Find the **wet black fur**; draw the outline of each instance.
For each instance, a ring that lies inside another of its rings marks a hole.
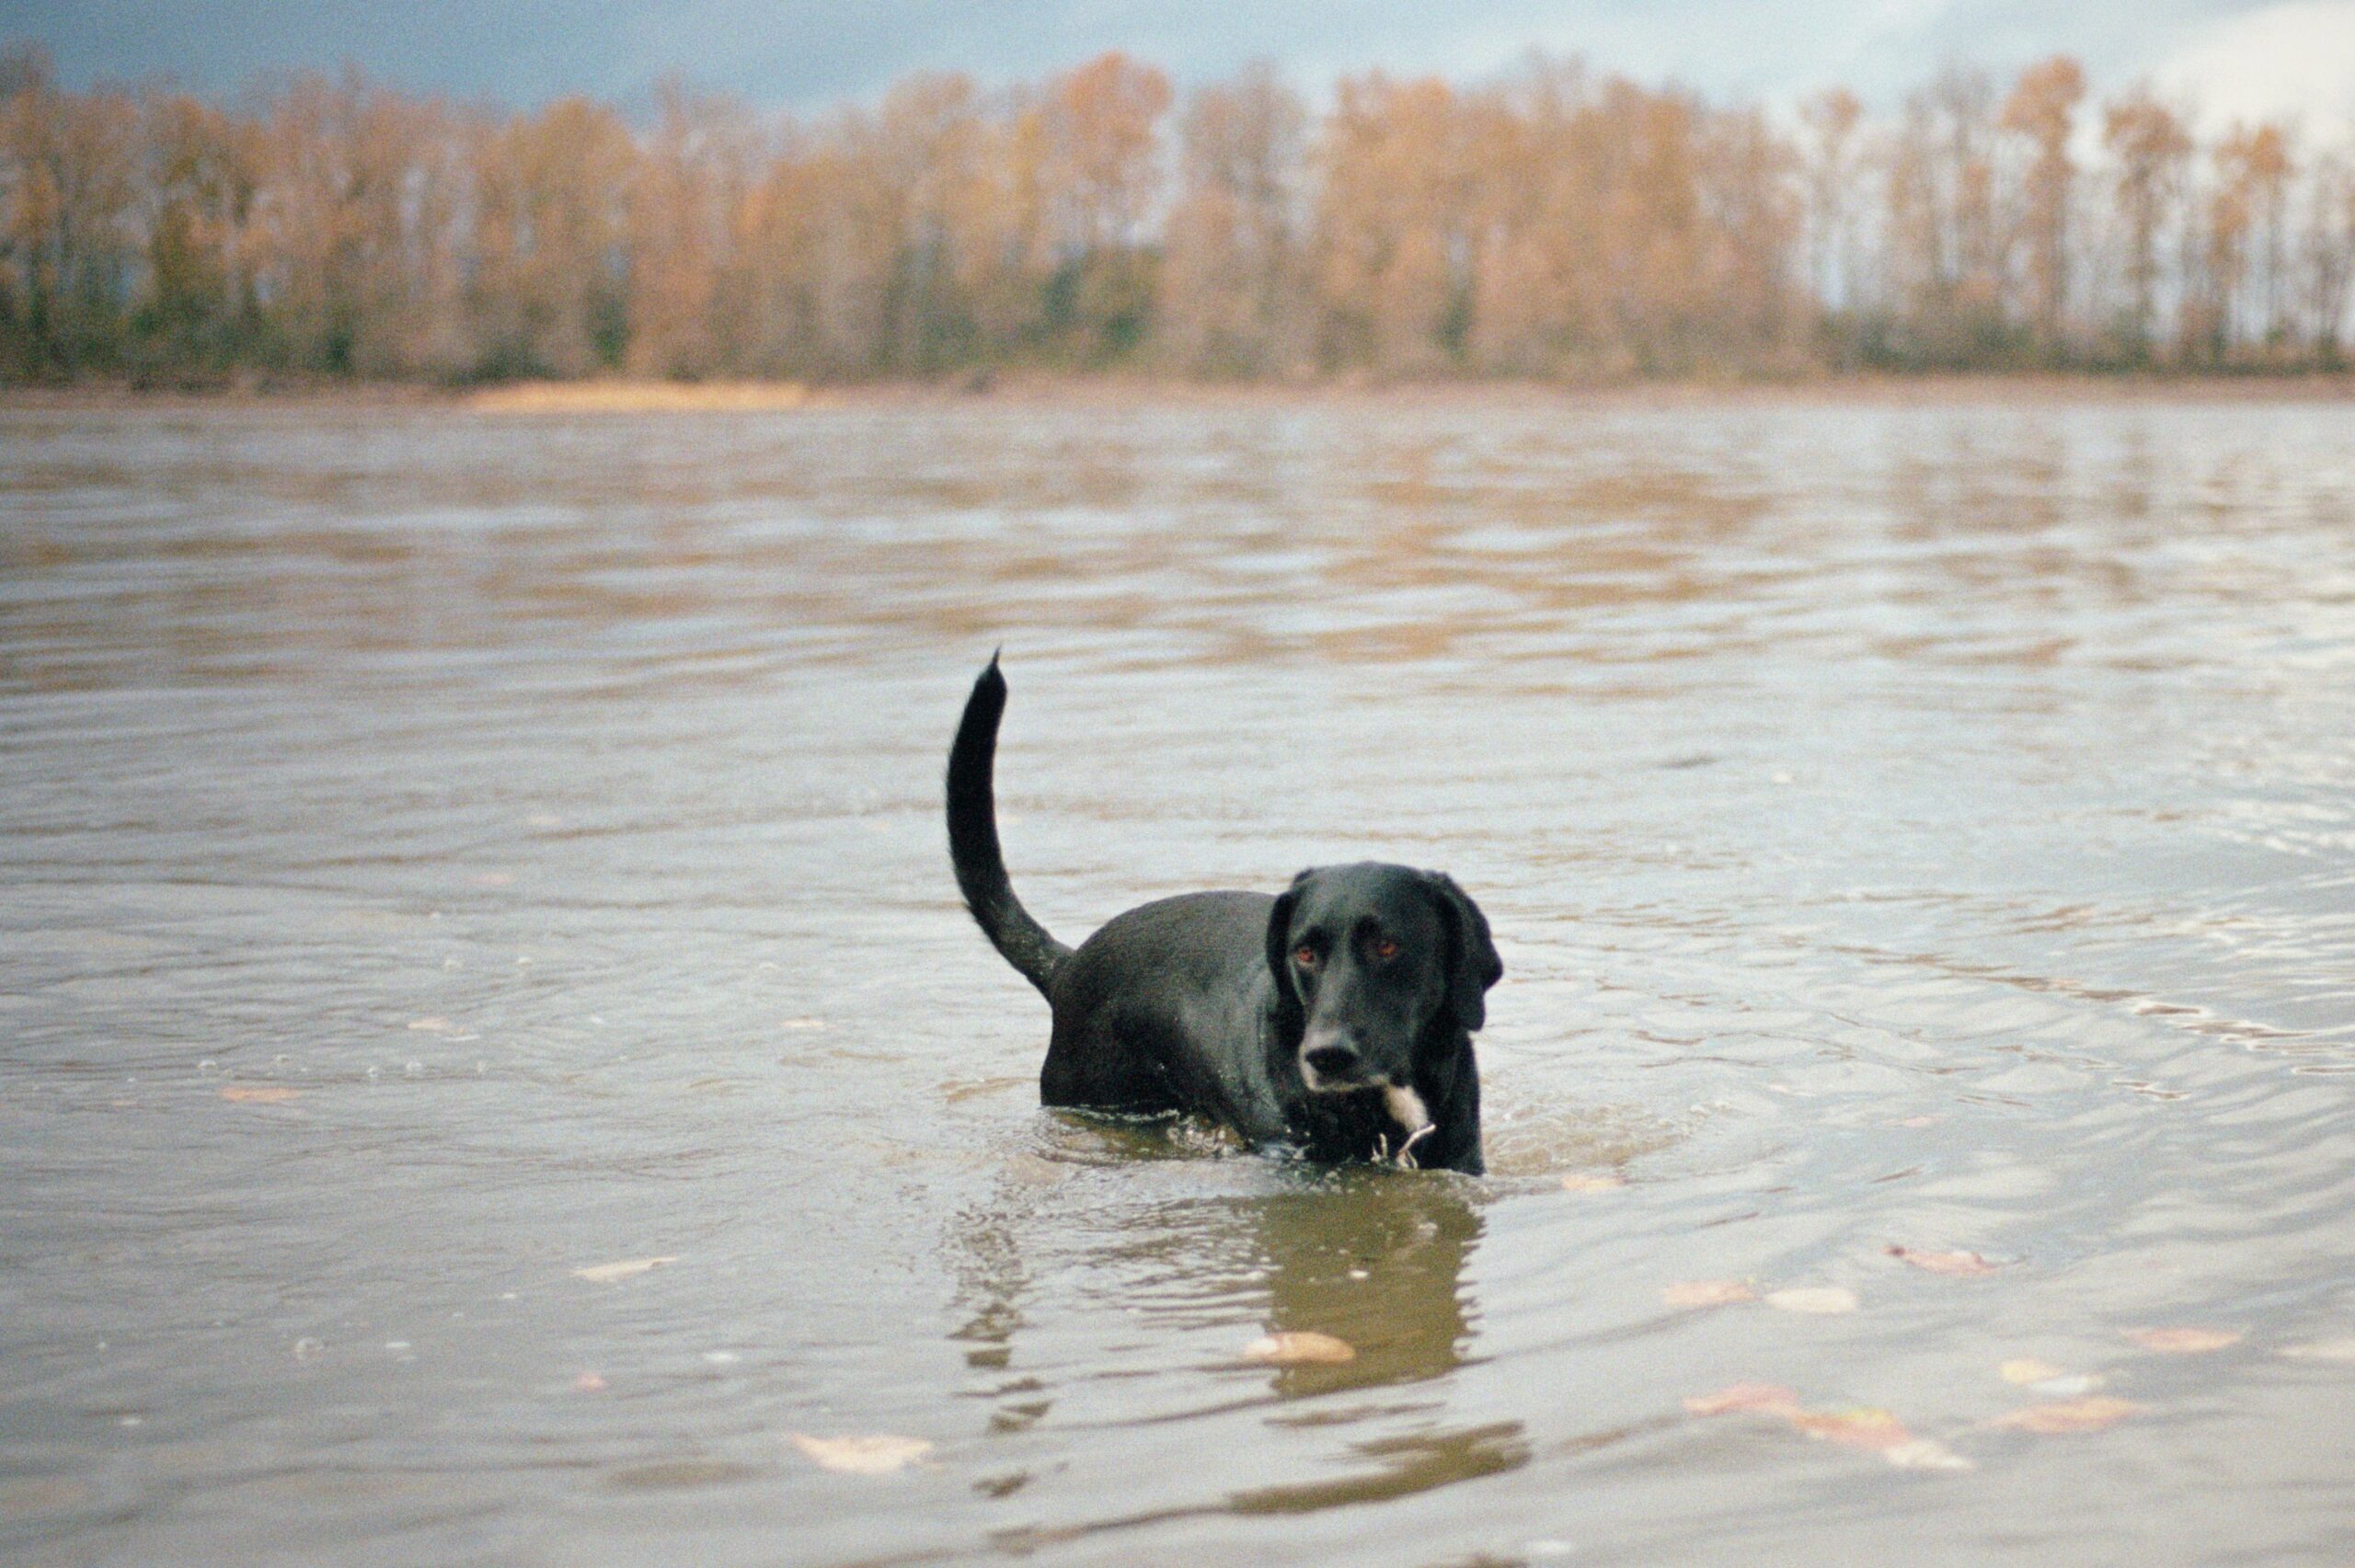
[[[992,763],[1007,691],[994,658],[974,684],[950,754],[946,788],[952,863],[968,908],[998,951],[1048,999],[1053,1018],[1040,1090],[1045,1104],[1133,1113],[1197,1112],[1227,1124],[1257,1145],[1291,1148],[1324,1162],[1395,1157],[1408,1134],[1386,1110],[1381,1082],[1406,1082],[1421,1100],[1433,1126],[1411,1149],[1413,1163],[1475,1173],[1483,1171],[1477,1075],[1471,1037],[1485,1020],[1485,992],[1502,973],[1484,916],[1446,876],[1376,862],[1307,870],[1281,896],[1217,891],[1157,900],[1116,916],[1074,951],[1050,935],[1018,903],[1004,866],[994,822]],[[1309,1038],[1344,1088],[1311,1090],[1301,1059]]]

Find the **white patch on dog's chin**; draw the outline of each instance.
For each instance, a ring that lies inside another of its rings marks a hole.
[[[1411,1088],[1396,1084],[1385,1084],[1383,1091],[1385,1106],[1391,1117],[1411,1136],[1419,1133],[1431,1125],[1424,1103]]]

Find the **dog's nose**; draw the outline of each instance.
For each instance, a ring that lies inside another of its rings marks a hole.
[[[1334,1044],[1322,1046],[1307,1050],[1304,1055],[1304,1060],[1319,1078],[1345,1080],[1352,1076],[1358,1069],[1361,1058],[1355,1050],[1344,1045]]]

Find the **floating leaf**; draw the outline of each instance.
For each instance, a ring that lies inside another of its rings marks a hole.
[[[1685,1410],[1695,1416],[1710,1416],[1739,1412],[1762,1411],[1787,1416],[1798,1411],[1797,1392],[1786,1386],[1762,1383],[1737,1383],[1704,1395],[1687,1397],[1682,1402]]]
[[[779,1027],[792,1031],[823,1031],[827,1026],[825,1020],[817,1017],[802,1016],[783,1020]]]
[[[2021,1358],[2004,1362],[1999,1369],[2005,1381],[2017,1385],[2024,1385],[2039,1394],[2057,1399],[2072,1398],[2088,1393],[2101,1386],[2105,1379],[2099,1374],[2074,1374],[2060,1367],[2038,1358]]]
[[[1245,1360],[1270,1365],[1338,1364],[1353,1360],[1357,1352],[1349,1343],[1332,1335],[1312,1331],[1292,1331],[1263,1336],[1246,1346],[1242,1353]]]
[[[1959,1276],[1980,1276],[1995,1272],[1997,1265],[1989,1263],[1978,1253],[1967,1251],[1926,1252],[1892,1244],[1885,1250],[1888,1254],[1918,1268],[1936,1274]]]
[[[894,1472],[924,1458],[935,1447],[929,1440],[888,1435],[868,1435],[821,1437],[795,1432],[790,1439],[799,1451],[824,1469],[837,1472],[872,1475]]]
[[[628,1278],[679,1261],[675,1255],[663,1255],[574,1268],[571,1272],[575,1277],[597,1283],[608,1283]]]
[[[2279,1353],[2287,1357],[2339,1362],[2355,1361],[2355,1336],[2341,1336],[2285,1347]]]
[[[1788,1416],[1795,1427],[1811,1436],[1844,1446],[1878,1449],[1889,1449],[1913,1441],[1912,1435],[1891,1412],[1875,1407],[1851,1407],[1825,1412],[1795,1411]]]
[[[2045,1435],[2071,1434],[2100,1430],[2141,1412],[2143,1407],[2131,1402],[2110,1396],[2096,1395],[2066,1401],[2028,1406],[1997,1419],[1995,1425]]]
[[[1614,1173],[1571,1173],[1561,1177],[1561,1186],[1565,1191],[1583,1193],[1595,1193],[1623,1188],[1627,1185],[1625,1177]]]
[[[454,1032],[455,1027],[448,1018],[436,1015],[430,1015],[412,1020],[406,1025],[408,1030],[447,1035]]]
[[[300,1092],[293,1087],[270,1084],[255,1085],[232,1084],[223,1087],[219,1093],[223,1100],[234,1103],[272,1104],[285,1104],[297,1098]]]
[[[1781,1417],[1795,1429],[1819,1440],[1879,1452],[1892,1465],[1909,1469],[1953,1471],[1975,1470],[1975,1463],[1933,1439],[1915,1438],[1891,1412],[1875,1407],[1849,1407],[1826,1411],[1807,1411],[1798,1404],[1797,1393],[1786,1386],[1761,1383],[1740,1383],[1682,1401],[1688,1413],[1703,1417],[1739,1413],[1758,1413]]]
[[[2028,1385],[2032,1391],[2049,1398],[2062,1399],[2072,1398],[2089,1393],[2102,1386],[2106,1379],[2098,1374],[2070,1374],[2039,1380]]]
[[[2245,1336],[2240,1332],[2191,1327],[2162,1327],[2126,1331],[2125,1336],[2148,1350],[2167,1354],[2200,1354],[2224,1348],[2240,1341]]]
[[[1977,1466],[1974,1461],[1934,1439],[1915,1438],[1883,1448],[1882,1456],[1889,1463],[1899,1468],[1928,1471],[1964,1471],[1975,1470]]]
[[[1755,1299],[1754,1292],[1747,1283],[1734,1279],[1712,1279],[1672,1283],[1662,1289],[1663,1303],[1671,1308],[1695,1308],[1736,1303]]]
[[[1767,1305],[1785,1310],[1809,1314],[1827,1315],[1846,1313],[1855,1310],[1860,1303],[1855,1292],[1842,1287],[1786,1288],[1770,1293],[1763,1298]]]
[[[608,1387],[605,1378],[593,1371],[584,1371],[577,1376],[572,1386],[576,1391],[585,1392],[602,1391]]]

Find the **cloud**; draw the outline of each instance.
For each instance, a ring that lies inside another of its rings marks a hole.
[[[2153,74],[2162,90],[2193,99],[2211,126],[2236,120],[2298,118],[2309,132],[2332,138],[2355,122],[2355,0],[2288,0],[2210,22],[2194,29]]]

